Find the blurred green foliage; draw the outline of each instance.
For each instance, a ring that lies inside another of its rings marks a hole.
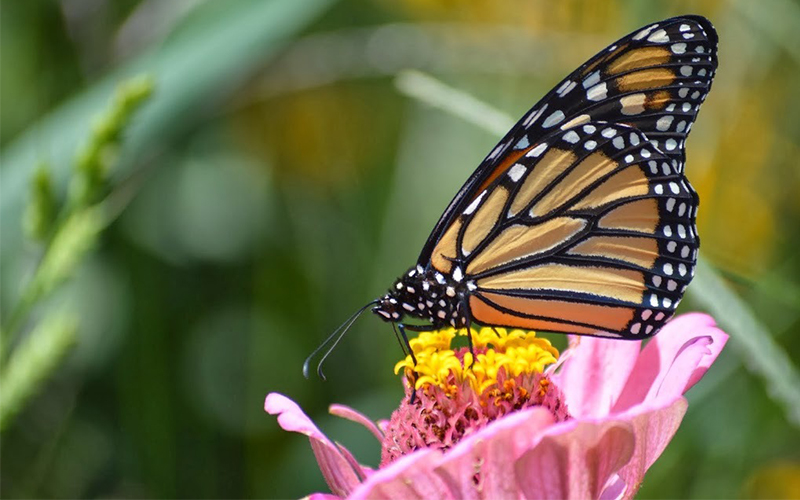
[[[362,318],[327,363],[328,383],[301,378],[302,359],[353,310],[379,294],[411,263],[447,201],[498,138],[491,132],[402,95],[392,83],[402,69],[422,70],[514,116],[520,116],[553,84],[604,45],[649,21],[684,13],[700,13],[713,20],[720,34],[720,71],[688,144],[688,175],[702,196],[699,222],[703,254],[711,271],[723,275],[736,300],[713,312],[721,321],[754,317],[789,364],[800,365],[800,175],[800,103],[795,96],[800,84],[800,2],[787,0],[759,3],[736,0],[658,2],[373,0],[172,1],[140,0],[0,1],[0,181],[0,309],[4,328],[43,255],[27,235],[47,235],[47,202],[25,215],[34,198],[67,200],[75,151],[91,136],[91,118],[104,109],[118,83],[142,71],[152,76],[158,90],[122,136],[105,205],[115,216],[73,278],[32,310],[12,348],[22,351],[39,328],[71,329],[60,310],[80,319],[68,357],[2,435],[2,497],[294,497],[326,489],[305,438],[283,432],[261,408],[267,391],[281,391],[299,402],[328,434],[346,444],[362,461],[377,463],[378,448],[371,436],[351,423],[324,416],[330,402],[349,404],[376,418],[386,418],[402,394],[391,369],[401,355],[389,328],[373,318]],[[799,496],[800,432],[773,393],[776,385],[748,368],[761,349],[752,342],[747,349],[729,349],[690,395],[690,408],[678,435],[646,479],[641,498],[709,498]],[[717,303],[697,291],[681,310],[713,309]],[[44,182],[38,172],[43,163],[53,175]]]

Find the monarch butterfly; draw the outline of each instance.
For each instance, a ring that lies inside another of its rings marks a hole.
[[[672,315],[693,276],[699,244],[696,225],[698,196],[684,175],[685,141],[701,104],[708,94],[717,66],[717,35],[709,20],[699,16],[681,16],[645,26],[607,47],[570,74],[519,120],[466,181],[445,210],[422,249],[419,259],[384,296],[366,305],[337,329],[324,345],[338,335],[335,344],[368,306],[381,318],[398,326],[408,349],[406,329],[419,331],[478,324],[637,340],[654,335]],[[405,316],[426,319],[430,325],[407,325],[402,322]]]

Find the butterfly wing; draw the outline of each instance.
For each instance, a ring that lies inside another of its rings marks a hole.
[[[551,134],[523,156],[476,198],[449,228],[434,250],[434,267],[450,264],[444,272],[464,275],[470,289],[469,306],[472,318],[480,323],[561,332],[636,338],[652,335],[671,316],[693,274],[698,242],[695,224],[696,196],[679,168],[679,162],[652,145],[640,131],[624,125],[594,122]],[[441,255],[452,255],[452,259],[440,259]]]
[[[435,249],[445,234],[453,231],[459,217],[489,185],[512,167],[516,161],[540,145],[543,136],[592,121],[603,121],[633,126],[645,134],[647,139],[668,158],[676,160],[682,172],[684,159],[684,144],[700,105],[708,94],[717,65],[717,35],[710,22],[701,16],[684,16],[668,19],[648,26],[624,37],[596,55],[563,80],[525,115],[494,148],[465,183],[443,213],[422,250],[418,262],[422,267],[438,261],[446,270],[446,260],[453,257],[445,254],[435,255]]]

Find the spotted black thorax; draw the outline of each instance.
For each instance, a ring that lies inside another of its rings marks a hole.
[[[452,276],[443,274],[431,268],[426,269],[418,265],[411,268],[393,284],[392,288],[380,299],[372,311],[388,322],[398,323],[405,315],[431,321],[432,326],[439,328],[449,325],[455,327],[464,327],[468,321],[464,312],[465,301],[469,299],[470,283],[458,282]]]

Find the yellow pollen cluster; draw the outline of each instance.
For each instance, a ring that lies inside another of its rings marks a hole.
[[[481,394],[490,389],[498,387],[498,374],[503,373],[506,379],[528,374],[541,373],[546,366],[556,362],[559,354],[547,339],[536,337],[534,332],[496,328],[484,328],[472,331],[472,340],[477,359],[473,360],[472,354],[467,350],[463,350],[463,364],[451,346],[452,340],[458,335],[465,336],[467,331],[449,328],[431,332],[423,332],[416,338],[411,340],[410,344],[417,361],[416,367],[410,355],[395,365],[395,374],[403,369],[407,377],[415,379],[415,389],[431,384],[436,385],[448,392],[456,391],[456,385],[469,384],[475,393]],[[514,380],[504,380],[504,385],[512,384]]]

